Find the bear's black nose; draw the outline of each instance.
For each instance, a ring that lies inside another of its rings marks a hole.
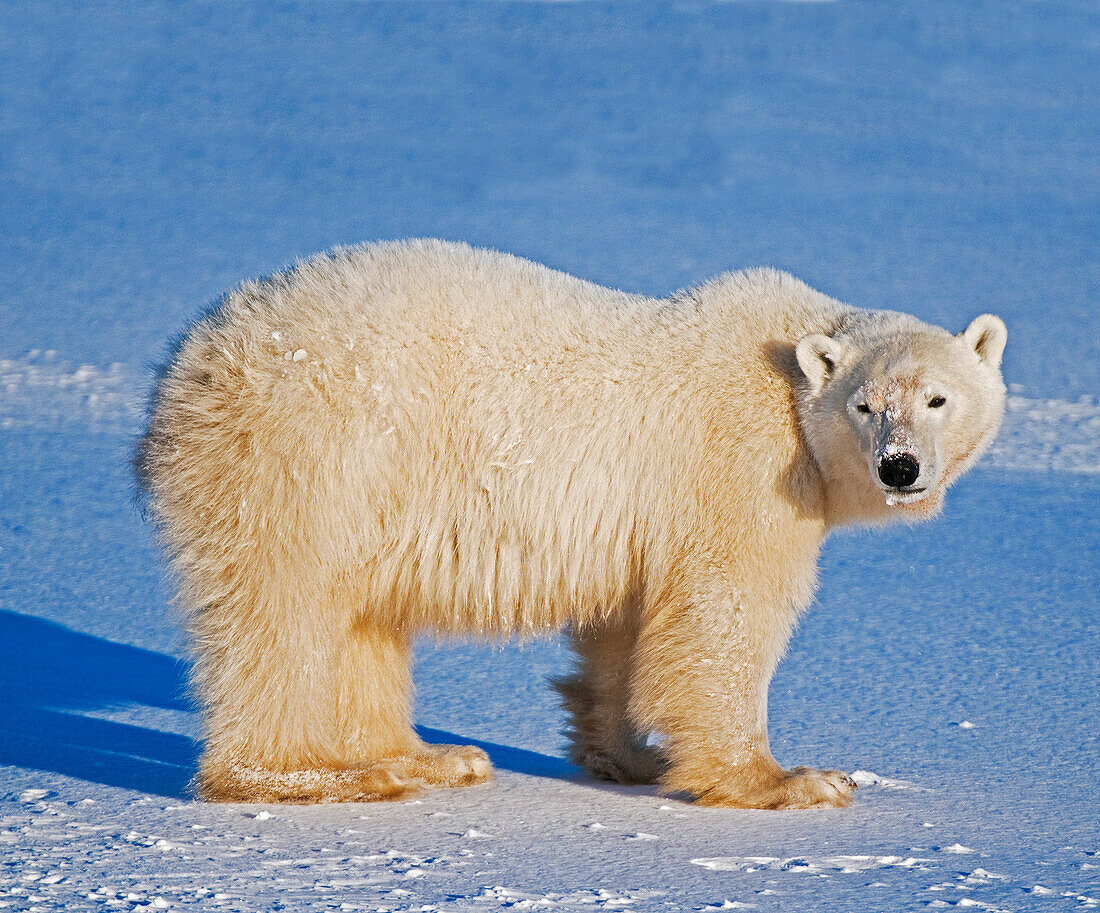
[[[883,484],[893,488],[905,488],[913,484],[919,476],[920,468],[918,461],[910,454],[903,453],[886,455],[880,461],[878,467],[878,475]]]

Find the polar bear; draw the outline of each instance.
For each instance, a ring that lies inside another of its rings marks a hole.
[[[571,719],[572,759],[596,775],[623,783],[650,783],[709,805],[757,809],[848,805],[856,784],[839,771],[780,767],[768,750],[767,687],[797,619],[812,599],[818,552],[827,533],[842,524],[918,519],[936,514],[947,486],[974,462],[996,433],[1005,404],[1000,362],[1007,332],[999,318],[984,314],[957,336],[904,315],[848,307],[775,270],[735,272],[661,300],[610,290],[508,255],[432,240],[340,248],[232,292],[188,331],[161,378],[137,459],[138,472],[172,561],[195,643],[195,687],[206,709],[207,732],[198,789],[210,801],[360,801],[401,797],[425,785],[461,786],[490,779],[489,759],[477,747],[425,745],[410,725],[410,640],[417,635],[531,636],[567,628],[578,657],[575,672],[558,684]],[[646,744],[651,731],[664,735],[659,749]]]

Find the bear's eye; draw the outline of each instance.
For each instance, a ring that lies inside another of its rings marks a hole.
[[[865,403],[859,403],[856,408],[859,413],[869,414],[871,411],[869,404]]]
[[[946,404],[946,398],[941,395],[936,395],[929,400],[927,404],[929,408],[940,408]]]

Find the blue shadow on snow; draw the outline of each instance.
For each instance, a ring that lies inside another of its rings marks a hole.
[[[194,709],[186,698],[186,664],[168,656],[73,631],[55,623],[9,611],[0,611],[0,763],[49,771],[94,782],[176,798],[187,797],[200,749],[193,739],[140,726],[100,719],[86,712],[138,704],[183,712]]]
[[[47,620],[0,609],[0,764],[50,771],[93,782],[178,799],[189,799],[202,745],[191,738],[131,724],[102,719],[88,713],[136,705],[193,713],[197,709],[187,698],[188,663],[169,656],[74,631]],[[476,745],[488,753],[495,767],[532,776],[563,779],[577,776],[578,770],[565,760],[514,747],[470,739],[439,730],[418,726],[419,735],[427,742]]]
[[[417,725],[416,730],[422,741],[432,744],[447,744],[470,745],[478,747],[486,752],[495,768],[542,778],[557,779],[577,779],[583,774],[581,770],[563,758],[541,754],[530,750],[464,737],[445,731]]]

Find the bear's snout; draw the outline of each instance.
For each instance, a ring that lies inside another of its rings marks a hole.
[[[880,459],[877,470],[880,479],[884,485],[897,489],[903,489],[909,487],[918,479],[920,472],[920,465],[918,461],[913,455],[906,453],[892,453],[884,456]]]

